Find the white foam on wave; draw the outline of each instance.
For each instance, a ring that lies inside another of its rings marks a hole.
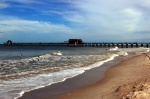
[[[117,55],[122,56],[127,56],[128,54],[128,53],[124,51],[121,51],[117,53]]]
[[[0,97],[0,98],[5,99],[12,99],[12,96],[15,99],[16,99],[22,96],[25,92],[29,92],[29,91],[45,87],[55,83],[62,82],[69,78],[70,78],[74,77],[83,73],[87,70],[97,67],[101,66],[104,63],[114,59],[114,57],[119,56],[117,55],[122,55],[120,54],[113,54],[109,59],[103,56],[101,56],[102,59],[106,59],[103,61],[96,62],[96,63],[89,66],[77,68],[70,69],[66,70],[62,70],[58,72],[51,73],[45,74],[40,74],[33,77],[21,78],[8,81],[4,81],[0,83],[5,86],[1,86],[0,84],[0,87],[4,87],[0,89],[0,92],[3,92],[1,96]],[[78,60],[78,58],[80,59],[81,57],[84,58],[88,58],[85,56],[80,56],[80,57],[76,56],[74,57],[69,57],[72,58],[74,61],[74,58]],[[46,55],[47,57],[51,57],[50,55]],[[89,58],[93,58],[91,56],[93,55],[90,55]],[[69,60],[66,58],[64,58],[64,60]],[[94,60],[95,60],[95,58],[91,59]],[[7,98],[4,97],[8,96],[7,97]],[[96,57],[98,58],[97,55]],[[80,65],[79,63],[78,65]]]
[[[27,82],[31,80],[31,79],[35,79],[38,80],[39,83],[36,83],[34,87],[31,88],[30,86],[26,86],[26,87],[30,87],[30,88],[29,90],[25,90],[20,92],[17,97],[13,98],[16,99],[20,97],[22,97],[22,95],[26,92],[27,92],[38,89],[48,86],[55,83],[62,82],[69,78],[71,78],[83,73],[84,71],[84,70],[77,68],[73,68],[75,69],[65,70],[58,72],[46,74],[41,74],[33,78],[33,77],[28,78],[28,80],[26,83],[29,84],[32,82]],[[47,80],[50,79],[52,80]]]
[[[117,46],[108,50],[113,51],[119,50],[118,49],[119,48]]]
[[[59,51],[57,52],[50,53],[48,54],[42,55],[35,57],[28,58],[24,59],[16,60],[5,60],[1,62],[7,62],[9,64],[14,64],[19,62],[23,62],[26,63],[27,62],[38,61],[52,57],[57,56],[61,56],[63,54]]]
[[[149,52],[150,50],[149,48],[141,47],[137,48],[121,48],[119,49],[127,52]]]
[[[149,48],[141,47],[137,48],[130,48],[125,51],[130,52],[132,52],[138,55],[149,52],[150,50]]]
[[[141,47],[139,48],[145,51],[148,52],[150,51],[150,48]]]
[[[69,78],[70,78],[74,77],[83,73],[87,70],[97,67],[98,67],[105,63],[106,62],[113,60],[116,56],[119,56],[115,54],[114,55],[113,54],[111,58],[110,56],[110,58],[103,61],[101,61],[86,67],[75,68],[67,70],[63,70],[58,72],[46,74],[41,74],[35,77],[34,78],[36,81],[40,82],[40,84],[37,83],[34,87],[31,88],[30,86],[25,86],[29,88],[30,88],[30,89],[22,91],[19,93],[17,97],[14,98],[16,99],[20,97],[26,92],[27,92],[37,89],[45,87],[55,83],[62,82]],[[29,85],[31,82],[29,82],[31,78],[33,80],[33,77],[30,78],[29,77],[26,83]],[[42,82],[43,81],[45,82]]]
[[[22,95],[26,92],[22,91],[21,91],[18,96],[13,99],[17,99],[21,97],[22,97]]]
[[[62,54],[61,52],[54,52],[52,53],[43,55],[29,58],[16,60],[4,60],[0,61],[1,70],[0,71],[0,77],[2,77],[15,76],[16,74],[19,75],[23,75],[31,73],[35,73],[38,72],[33,69],[40,68],[42,68],[42,65],[45,63],[52,62],[53,60],[57,61],[56,59],[60,60],[59,59],[59,58]],[[40,65],[39,67],[36,65]],[[59,57],[57,57],[58,55]],[[33,70],[31,70],[32,68]]]

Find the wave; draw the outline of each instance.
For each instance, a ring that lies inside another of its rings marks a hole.
[[[115,47],[108,50],[113,51],[119,50],[118,49],[118,47]]]
[[[22,95],[26,92],[27,92],[37,89],[45,87],[55,83],[62,82],[69,78],[72,78],[83,73],[87,70],[98,67],[105,63],[106,62],[113,60],[116,56],[119,56],[117,54],[113,54],[115,55],[111,55],[113,56],[109,58],[109,59],[95,63],[86,67],[75,68],[61,71],[53,73],[48,74],[44,74],[40,75],[37,76],[39,82],[39,76],[41,79],[41,75],[43,80],[45,78],[46,80],[48,76],[53,75],[53,78],[56,78],[52,80],[54,81],[48,84],[43,84],[37,87],[33,88],[29,90],[25,90],[20,92],[18,96],[14,98],[16,99],[20,97],[22,97]],[[34,79],[32,77],[29,79]],[[60,78],[57,78],[58,77]]]
[[[4,92],[2,93],[0,93],[0,98],[5,99],[12,99],[13,96],[16,99],[22,96],[25,92],[29,92],[29,91],[41,88],[47,86],[51,85],[51,84],[60,82],[64,81],[69,78],[71,78],[78,75],[83,73],[87,70],[97,67],[108,61],[112,60],[112,59],[118,55],[114,54],[110,56],[109,55],[109,59],[108,57],[103,57],[106,55],[102,55],[101,57],[103,61],[98,61],[97,59],[97,62],[91,65],[91,63],[89,66],[81,67],[78,65],[84,65],[80,63],[77,63],[80,61],[83,61],[84,58],[87,58],[88,61],[90,59],[92,61],[98,58],[100,58],[100,56],[96,55],[89,55],[88,57],[85,55],[78,56],[63,56],[59,57],[55,56],[54,59],[54,60],[58,60],[60,58],[65,61],[67,60],[71,62],[71,60],[75,61],[79,61],[77,62],[75,63],[76,66],[69,69],[70,67],[65,70],[62,70],[58,72],[47,73],[35,75],[35,76],[19,78],[17,79],[9,79],[5,81],[1,79],[0,78],[1,82],[0,85],[2,88],[1,87],[0,92]],[[70,58],[68,59],[67,57],[68,57]],[[95,56],[95,58],[93,57]],[[86,60],[85,62],[87,62]]]
[[[18,75],[25,75],[29,73],[36,73],[38,71],[38,67],[35,66],[41,65],[51,60],[52,60],[58,56],[60,56],[60,54],[63,55],[59,52],[54,52],[54,53],[42,55],[40,56],[23,59],[15,60],[6,60],[0,61],[0,77],[3,78],[6,76],[6,77]],[[43,68],[42,68],[43,70],[45,69]]]
[[[138,55],[149,52],[150,50],[150,48],[140,47],[138,48],[119,48],[119,51],[123,51],[129,53],[136,53],[134,54]]]
[[[12,60],[8,60],[0,61],[0,78],[5,78],[12,77],[16,75],[18,76],[32,74],[37,74],[42,71],[48,70],[49,68],[49,72],[59,71],[64,69],[80,67],[85,66],[94,62],[101,61],[106,59],[110,57],[109,55],[112,55],[114,53],[120,56],[120,55],[124,56],[128,55],[129,52],[135,52],[137,54],[141,54],[145,52],[149,52],[149,48],[129,48],[125,50],[126,49],[120,49],[120,48],[116,51],[106,51],[104,55],[84,55],[66,56],[59,56],[52,54],[47,54],[35,57],[27,58],[28,59]]]

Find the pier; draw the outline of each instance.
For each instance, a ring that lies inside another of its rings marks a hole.
[[[132,48],[143,47],[147,47],[147,49],[150,45],[150,43],[146,42],[102,42],[96,43],[97,42],[93,43],[83,43],[83,46],[92,47],[103,47],[101,48],[109,47],[107,48],[112,47],[126,48]]]
[[[144,47],[148,47],[146,48],[150,47],[150,42],[84,42],[77,44],[79,43],[75,43],[70,45],[69,42],[44,42],[46,43],[42,42],[33,42],[35,43],[31,42],[26,43],[22,42],[23,43],[17,42],[13,42],[10,40],[8,40],[8,41],[4,43],[4,45],[9,46],[64,46],[79,47],[94,47],[109,48],[116,47],[116,46],[120,48],[131,48]]]

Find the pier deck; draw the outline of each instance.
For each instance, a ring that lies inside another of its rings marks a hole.
[[[120,48],[126,48],[141,47],[148,47],[146,48],[150,47],[150,43],[148,42],[87,42],[80,44],[75,44],[70,46],[74,46],[87,47],[103,47],[101,48],[110,47],[114,47],[116,46]],[[54,41],[53,43],[49,42],[45,43],[39,42],[32,43],[34,42],[28,43],[21,43],[13,42],[11,43],[4,43],[4,45],[11,46],[69,46],[69,43],[57,42],[55,43]]]

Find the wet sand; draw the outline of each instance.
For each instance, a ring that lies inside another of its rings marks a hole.
[[[150,59],[143,54],[143,55],[136,56],[130,59],[126,60],[122,62],[117,65],[110,68],[106,71],[105,76],[104,78],[96,83],[83,88],[77,89],[66,94],[61,96],[60,99],[150,99]]]

